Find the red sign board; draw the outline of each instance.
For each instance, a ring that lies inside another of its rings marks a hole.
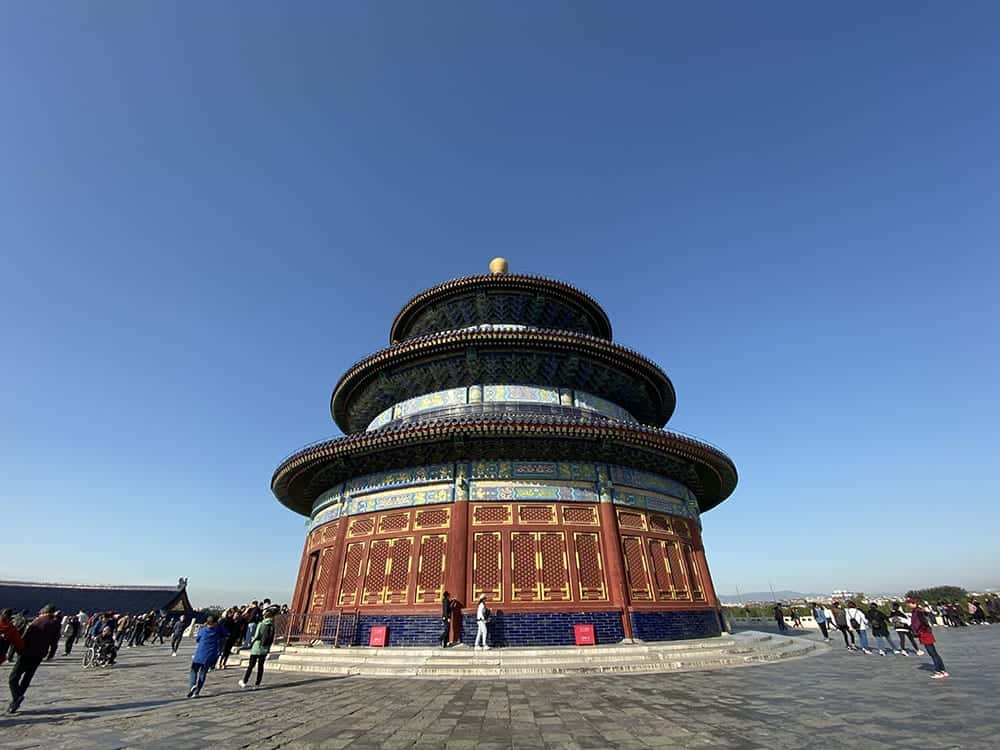
[[[387,626],[372,626],[370,631],[369,646],[372,647],[382,647],[386,646],[387,636]]]
[[[576,624],[573,626],[574,630],[575,644],[579,646],[582,645],[596,645],[594,625],[590,624]]]

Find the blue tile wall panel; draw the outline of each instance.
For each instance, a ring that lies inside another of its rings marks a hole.
[[[620,611],[566,613],[552,612],[516,612],[504,613],[498,611],[488,625],[488,641],[489,646],[542,646],[571,645],[575,643],[573,629],[574,624],[594,624],[596,643],[601,644],[611,644],[621,642],[624,636]],[[471,647],[474,643],[477,629],[474,612],[464,614],[462,624],[462,642]]]
[[[370,633],[372,626],[387,626],[387,646],[438,646],[443,624],[439,616],[427,615],[363,615],[358,618],[356,632],[353,627],[354,618],[345,616],[339,641],[342,645],[353,645],[368,646]],[[350,631],[345,638],[345,628]]]
[[[624,637],[620,612],[615,611],[570,613],[548,612],[496,612],[490,623],[488,642],[490,646],[549,646],[574,644],[573,624],[594,624],[597,644],[619,643]],[[439,617],[431,615],[363,615],[356,619],[353,613],[344,615],[337,634],[337,615],[323,617],[320,636],[325,642],[333,643],[335,638],[340,645],[367,646],[372,626],[385,625],[388,629],[387,646],[437,646],[442,625]],[[719,618],[714,610],[637,612],[630,613],[634,637],[644,641],[676,640],[717,636],[721,634]],[[468,646],[474,645],[476,625],[474,612],[463,613],[461,641]]]
[[[636,639],[647,641],[677,640],[717,636],[721,634],[720,622],[717,612],[713,610],[686,611],[632,612],[631,616],[633,635]]]

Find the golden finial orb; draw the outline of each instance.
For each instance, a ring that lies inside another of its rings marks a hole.
[[[489,262],[489,270],[491,274],[498,275],[508,274],[509,270],[509,265],[507,260],[502,257],[496,257]]]

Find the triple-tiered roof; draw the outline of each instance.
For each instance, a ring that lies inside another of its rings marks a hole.
[[[613,342],[609,317],[591,297],[566,283],[536,276],[507,274],[505,260],[491,262],[491,273],[455,279],[422,292],[405,304],[391,325],[390,346],[356,363],[340,378],[331,397],[331,414],[346,436],[309,446],[286,459],[273,474],[272,491],[285,506],[308,516],[316,499],[330,488],[354,476],[415,465],[476,459],[585,460],[631,466],[676,479],[694,491],[703,512],[723,501],[734,490],[738,476],[731,460],[718,449],[695,439],[662,429],[675,409],[675,393],[669,378],[657,365],[636,352]],[[470,399],[412,413],[397,407],[419,397],[483,384],[540,386],[566,393],[581,393],[613,409],[582,409],[578,398],[548,404]]]

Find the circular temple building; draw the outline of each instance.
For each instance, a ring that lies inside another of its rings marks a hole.
[[[696,439],[663,429],[675,407],[675,393],[668,375],[642,355],[613,342],[609,317],[592,298],[570,285],[551,279],[508,273],[506,260],[494,259],[489,274],[459,278],[424,291],[405,304],[392,323],[389,346],[353,365],[335,385],[329,409],[346,436],[310,445],[284,460],[272,476],[272,491],[281,503],[310,519],[292,606],[301,636],[367,646],[372,627],[387,626],[387,645],[434,645],[442,630],[441,601],[444,590],[460,602],[452,617],[451,640],[473,643],[475,602],[484,593],[495,616],[490,625],[491,645],[572,645],[577,625],[592,625],[597,643],[668,640],[719,635],[721,619],[702,543],[700,516],[730,496],[738,482],[734,463],[721,451]]]

